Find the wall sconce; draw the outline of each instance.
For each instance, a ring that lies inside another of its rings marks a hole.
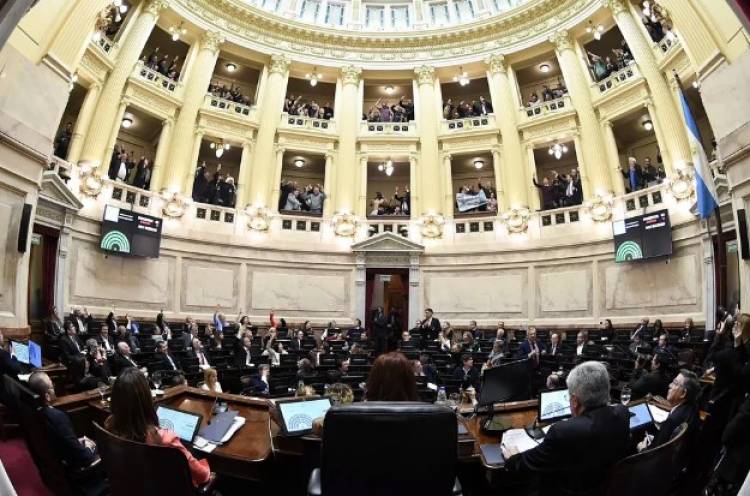
[[[481,169],[484,165],[484,161],[482,160],[475,160],[473,163],[474,167],[477,169]]]
[[[305,164],[305,160],[303,159],[297,159],[293,161],[294,165],[294,166],[300,168],[304,166]]]
[[[128,129],[132,127],[133,123],[134,122],[132,117],[128,116],[127,116],[122,119],[122,120],[121,124],[124,129]]]

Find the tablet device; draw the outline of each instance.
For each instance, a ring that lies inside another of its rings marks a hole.
[[[485,461],[489,465],[504,465],[504,457],[501,448],[501,444],[484,444],[480,445],[480,448]]]
[[[539,422],[546,423],[550,423],[570,417],[571,415],[569,395],[568,389],[557,389],[555,390],[540,391],[539,395],[538,418]]]
[[[628,408],[630,417],[630,429],[631,431],[643,428],[653,424],[654,420],[647,403],[636,404]]]
[[[41,347],[36,343],[30,340],[26,343],[11,341],[11,347],[13,354],[18,362],[30,365],[35,368],[41,368],[42,366]]]
[[[202,422],[202,415],[159,405],[156,412],[159,422],[160,428],[171,430],[185,443],[192,443],[195,436]]]
[[[313,420],[320,417],[324,417],[326,413],[331,406],[331,399],[327,397],[323,398],[315,398],[286,401],[277,403],[277,407],[279,411],[282,421],[282,432],[287,436],[298,436],[309,434],[312,430]]]

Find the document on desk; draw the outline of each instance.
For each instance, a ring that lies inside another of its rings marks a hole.
[[[649,410],[654,420],[658,424],[660,424],[666,420],[670,412],[649,403],[648,405]]]
[[[502,445],[508,448],[515,448],[519,454],[535,447],[539,444],[526,433],[525,429],[511,429],[504,432],[502,439]]]

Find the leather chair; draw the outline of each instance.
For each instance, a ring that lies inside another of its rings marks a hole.
[[[660,446],[632,455],[618,462],[612,469],[605,485],[606,490],[602,493],[608,496],[664,496],[668,494],[681,469],[679,460],[686,437],[687,423],[683,424],[677,428],[672,440]]]
[[[326,414],[322,439],[321,468],[313,470],[308,485],[308,495],[313,496],[352,496],[411,496],[419,494],[434,496],[463,494],[456,475],[457,443],[457,420],[455,414],[448,408],[422,403],[400,402],[366,402],[331,408]]]
[[[166,446],[157,446],[126,440],[112,434],[95,422],[93,422],[98,451],[110,482],[112,496],[130,496],[136,494],[142,496],[175,496],[212,495],[215,477],[212,472],[209,482],[197,488],[193,485],[187,459],[179,450]]]

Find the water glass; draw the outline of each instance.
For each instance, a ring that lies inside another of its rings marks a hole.
[[[622,404],[628,406],[626,405],[630,402],[631,396],[631,388],[628,386],[624,386],[621,391],[620,400]]]

